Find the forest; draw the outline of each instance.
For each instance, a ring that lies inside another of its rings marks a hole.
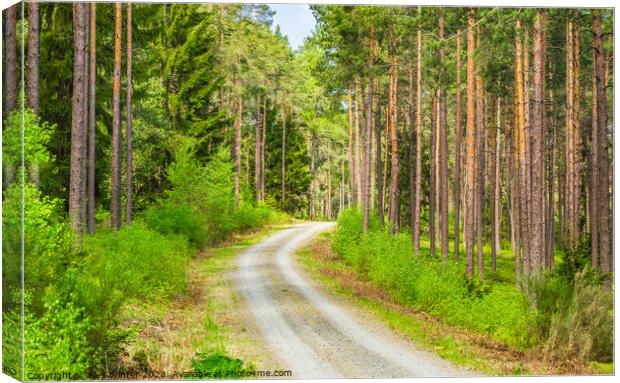
[[[94,379],[129,371],[148,371],[151,358],[132,351],[142,329],[131,321],[134,307],[162,307],[191,290],[192,262],[207,249],[228,244],[237,235],[295,221],[337,221],[329,244],[350,271],[389,295],[396,304],[420,310],[448,325],[465,329],[518,352],[538,356],[545,364],[538,370],[513,369],[504,374],[613,371],[614,272],[613,221],[613,132],[614,62],[613,9],[488,8],[310,5],[317,27],[296,50],[273,21],[274,12],[267,4],[32,3],[21,2],[3,10],[2,203],[3,372],[15,377],[62,372],[61,379]],[[194,371],[205,364],[193,361]]]

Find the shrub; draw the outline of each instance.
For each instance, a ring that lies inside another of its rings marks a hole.
[[[344,261],[350,265],[364,278],[368,279],[371,283],[388,291],[397,302],[422,309],[434,315],[441,317],[449,323],[488,333],[500,340],[515,346],[524,346],[527,340],[526,323],[522,301],[522,294],[516,290],[509,291],[493,289],[488,285],[468,279],[462,270],[462,266],[452,261],[444,262],[438,258],[432,258],[426,255],[414,256],[409,232],[391,235],[387,229],[380,229],[375,217],[370,221],[369,230],[365,235],[362,231],[362,212],[356,209],[342,211],[338,220],[338,229],[335,234],[334,248]]]
[[[221,148],[214,154],[206,165],[200,164],[196,159],[192,143],[188,141],[183,143],[177,150],[174,162],[168,167],[167,174],[171,186],[160,203],[147,211],[146,218],[148,226],[164,234],[174,233],[183,235],[199,248],[216,243],[230,237],[233,232],[258,227],[272,221],[283,219],[283,213],[278,214],[266,204],[255,205],[248,193],[244,193],[237,210],[234,205],[233,190],[233,172],[228,149]]]
[[[232,379],[246,376],[249,373],[253,370],[244,367],[243,361],[237,358],[232,358],[222,352],[218,352],[213,354],[208,354],[200,353],[196,355],[196,359],[192,360],[192,367],[199,377],[208,378],[223,378]]]
[[[46,147],[56,126],[41,120],[30,108],[23,111],[19,109],[9,115],[4,122],[2,132],[2,157],[4,165],[11,174],[4,174],[8,180],[14,180],[16,169],[21,164],[22,158],[22,122],[23,124],[23,131],[24,147],[23,160],[26,167],[26,171],[31,178],[37,179],[41,168],[52,162],[54,158],[49,152]]]
[[[233,206],[232,192],[233,188],[233,175],[228,153],[222,148],[213,156],[210,162],[203,166],[196,160],[192,143],[184,143],[177,151],[174,162],[167,168],[167,174],[171,187],[165,194],[165,198],[162,202],[164,210],[186,213],[188,208],[196,218],[185,222],[177,221],[181,225],[176,225],[176,231],[186,234],[190,238],[200,235],[201,239],[193,238],[194,242],[200,246],[215,243],[226,238],[235,228],[232,220]],[[196,228],[197,225],[202,225],[203,229],[201,234]],[[185,224],[189,227],[181,227]]]
[[[26,312],[25,343],[25,350],[26,374],[37,374],[39,380],[70,380],[85,379],[92,362],[92,349],[89,344],[87,336],[91,328],[91,324],[88,318],[84,317],[84,310],[75,306],[72,301],[65,302],[52,298],[45,301],[45,313],[40,317],[35,317],[32,313]],[[58,377],[58,374],[70,374],[71,377],[67,376]],[[46,379],[39,375],[48,376]]]
[[[151,298],[155,295],[159,297],[167,297],[182,292],[186,286],[185,273],[190,254],[186,241],[179,237],[167,236],[150,229],[143,224],[138,222],[122,228],[117,232],[101,230],[94,237],[84,238],[84,249],[88,255],[86,269],[88,275],[95,279],[96,286],[106,293],[117,291],[127,298]]]
[[[529,309],[531,313],[530,331],[542,346],[545,359],[566,363],[577,361],[589,361],[610,362],[613,357],[613,296],[602,288],[599,276],[586,266],[570,279],[562,274],[537,275],[528,280],[527,286]]]
[[[173,206],[162,204],[157,204],[146,211],[145,215],[148,226],[153,229],[165,235],[177,234],[181,235],[188,239],[196,248],[201,248],[207,245],[208,235],[206,228],[203,222],[190,206],[182,205]]]
[[[43,196],[33,185],[26,183],[24,187],[24,245],[25,285],[32,290],[33,301],[30,307],[39,312],[42,308],[41,297],[46,286],[61,276],[73,260],[75,254],[74,245],[74,237],[61,212],[62,208],[62,201]],[[22,240],[21,209],[21,185],[15,184],[4,192],[2,215],[3,285],[3,306],[4,310],[10,310],[17,302],[8,302],[13,290],[20,289],[20,264]]]

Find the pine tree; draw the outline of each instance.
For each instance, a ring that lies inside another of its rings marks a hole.
[[[474,75],[475,63],[474,59],[475,45],[474,25],[475,21],[474,17],[475,13],[475,9],[470,9],[468,15],[467,46],[467,114],[466,137],[466,158],[465,193],[465,206],[466,210],[465,217],[464,235],[466,251],[466,272],[469,277],[473,277],[474,273],[474,253],[473,255],[475,218],[474,214],[475,196],[475,163],[476,159],[475,132],[475,80]]]
[[[88,4],[84,3],[77,3],[73,5],[74,41],[74,71],[72,108],[71,142],[71,166],[69,196],[69,214],[71,218],[71,224],[74,231],[81,232],[80,211],[82,205],[83,193],[82,186],[84,174],[82,172],[82,164],[84,160],[83,139],[86,123],[85,117],[86,111],[84,110],[86,93],[84,93],[86,77],[85,69],[86,65],[87,27],[88,22],[87,17]]]
[[[3,118],[5,118],[17,107],[17,43],[16,33],[17,15],[17,5],[15,4],[6,9],[4,12],[5,16],[5,37],[5,54],[5,85],[4,102]]]
[[[88,194],[87,221],[89,234],[95,234],[95,173],[96,133],[96,42],[96,2],[90,3],[90,31],[89,36],[90,40],[89,45],[89,99],[88,114],[89,118],[88,125]]]
[[[121,70],[121,44],[122,12],[121,3],[115,3],[114,53],[113,92],[112,150],[111,169],[112,184],[111,193],[111,226],[115,229],[120,228],[121,224],[121,126],[121,109],[120,104]]]
[[[455,261],[459,261],[460,229],[460,202],[461,180],[461,141],[462,137],[461,124],[461,69],[461,32],[459,28],[456,37],[456,72],[455,127],[455,146],[454,153],[455,163],[454,178],[453,195],[454,225],[454,257]]]
[[[27,82],[27,92],[28,106],[33,110],[35,114],[39,114],[40,107],[39,104],[39,23],[39,2],[28,2],[28,47],[27,66],[28,70],[26,84]]]
[[[126,205],[126,224],[131,224],[132,220],[133,202],[132,204],[133,194],[133,159],[132,136],[132,55],[132,12],[131,3],[128,3],[126,8],[127,16],[127,32],[126,36],[127,40],[126,53],[127,78],[126,97],[126,195],[125,199]]]

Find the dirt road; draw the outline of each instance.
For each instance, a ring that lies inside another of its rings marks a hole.
[[[306,276],[294,261],[293,256],[296,249],[320,232],[332,228],[334,223],[308,223],[292,226],[277,233],[240,255],[236,276],[237,287],[254,317],[254,328],[258,329],[282,365],[293,372],[293,378],[374,377],[430,377],[471,375],[468,371],[453,366],[433,354],[417,350],[414,345],[393,333],[382,324],[361,315],[335,298],[327,295]]]

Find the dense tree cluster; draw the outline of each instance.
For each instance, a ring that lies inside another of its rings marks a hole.
[[[609,63],[614,51],[610,32],[612,15],[606,10],[517,9],[312,6],[319,23],[314,39],[324,50],[330,91],[349,105],[349,143],[343,154],[348,160],[348,191],[352,201],[363,209],[367,229],[369,212],[376,211],[382,223],[385,212],[393,233],[410,227],[415,252],[419,251],[422,223],[426,223],[432,256],[438,247],[442,258],[448,259],[451,238],[454,258],[458,261],[460,244],[463,239],[467,275],[484,278],[484,246],[490,243],[493,271],[502,241],[509,240],[516,255],[515,270],[517,277],[544,269],[552,269],[557,247],[566,251],[574,263],[579,250],[591,246],[591,263],[605,273],[612,271],[611,228],[611,122],[607,110],[612,103],[607,90],[614,78]],[[374,123],[376,132],[369,130]]]

